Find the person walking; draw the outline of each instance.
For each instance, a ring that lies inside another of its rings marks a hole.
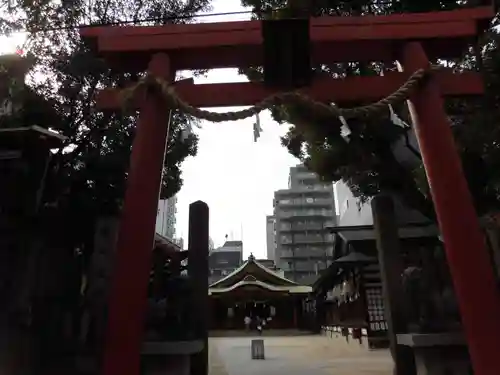
[[[244,319],[244,323],[246,331],[250,331],[250,327],[252,320],[247,314]]]
[[[262,319],[259,317],[257,317],[256,325],[257,331],[259,335],[262,335],[262,331],[263,327]]]

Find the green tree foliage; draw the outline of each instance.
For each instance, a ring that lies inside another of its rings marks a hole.
[[[47,176],[42,215],[47,218],[48,230],[70,248],[91,248],[95,219],[103,215],[113,215],[119,212],[122,205],[130,152],[134,134],[137,114],[103,113],[95,109],[95,94],[98,89],[107,86],[123,87],[138,79],[138,75],[112,72],[103,60],[94,55],[79,37],[78,27],[82,25],[108,25],[126,21],[130,24],[144,24],[148,25],[191,22],[193,16],[210,9],[209,0],[166,1],[150,0],[98,0],[94,1],[70,0],[57,1],[43,0],[22,1],[11,0],[15,5],[3,20],[2,26],[12,31],[21,28],[28,32],[28,40],[24,49],[35,62],[29,85],[19,97],[23,104],[18,116],[13,116],[3,121],[3,126],[36,124],[55,130],[69,138],[65,147],[53,155],[50,169]],[[185,158],[196,154],[198,138],[189,130],[197,124],[196,120],[176,111],[172,117],[171,134],[168,141],[161,196],[167,198],[178,192],[182,184],[180,165]],[[30,105],[29,98],[34,95],[44,99],[36,105]],[[42,102],[49,103],[49,111],[41,111]]]
[[[34,65],[26,82],[9,80],[7,88],[3,93],[11,99],[15,110],[11,115],[0,117],[0,127],[16,127],[36,125],[52,129],[67,137],[64,147],[53,153],[45,180],[46,184],[36,228],[45,246],[40,259],[50,268],[51,284],[27,286],[37,292],[23,293],[40,297],[31,299],[29,312],[20,312],[32,314],[32,331],[37,339],[43,363],[36,363],[37,372],[51,366],[50,361],[62,366],[61,352],[68,359],[68,352],[75,348],[68,344],[61,317],[68,312],[74,320],[75,327],[79,326],[78,315],[81,311],[82,301],[80,297],[82,274],[86,273],[93,247],[96,220],[102,216],[118,214],[122,206],[130,153],[138,114],[110,113],[98,111],[95,106],[95,93],[102,87],[124,87],[141,76],[111,71],[103,60],[94,55],[79,37],[78,28],[82,25],[99,25],[118,24],[123,21],[133,24],[155,25],[191,22],[194,15],[210,10],[210,0],[92,0],[0,0],[0,33],[24,30],[27,34],[27,42],[23,49]],[[176,193],[182,185],[180,165],[185,158],[196,154],[198,138],[189,129],[197,125],[196,120],[176,111],[172,117],[162,184],[161,195],[165,199]],[[0,90],[12,75],[0,73]],[[16,70],[15,63],[6,68]],[[23,273],[25,268],[21,265],[18,272]]]
[[[341,135],[342,124],[340,120],[316,117],[306,108],[286,106],[273,109],[273,116],[278,122],[291,124],[289,131],[282,141],[289,152],[300,159],[327,181],[342,180],[348,184],[355,195],[363,202],[381,191],[389,191],[395,193],[410,207],[418,210],[433,220],[434,212],[421,162],[411,165],[401,162],[394,152],[395,141],[401,139],[406,130],[393,124],[389,117],[389,110],[386,116],[376,118],[348,120],[351,133],[348,140]],[[497,124],[499,83],[498,77],[500,56],[497,46],[499,39],[497,34],[491,30],[481,42],[482,57],[487,67],[484,72],[488,87],[486,97],[478,99],[448,100],[447,105],[461,155],[466,176],[480,215],[497,210],[500,206],[498,179],[498,159],[499,132]],[[354,1],[320,0],[309,2],[308,14],[315,16],[378,15],[405,12],[421,12],[453,9],[481,5],[479,1],[425,1],[421,0],[381,1],[358,0]],[[337,77],[380,74],[382,69],[394,70],[395,66],[384,66],[378,63],[363,64],[359,63],[344,63],[327,66],[314,66],[316,77],[322,75]],[[242,4],[253,9],[255,18],[262,18],[272,10],[286,6],[286,0],[265,1],[257,0],[243,0]],[[457,61],[451,61],[446,63],[457,69],[476,69],[476,56],[472,53]],[[243,72],[252,80],[259,80],[261,76],[259,66]],[[394,108],[400,116],[409,122],[406,107]]]

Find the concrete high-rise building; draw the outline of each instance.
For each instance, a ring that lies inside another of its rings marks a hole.
[[[275,220],[274,216],[271,215],[266,217],[266,235],[267,255],[267,259],[275,261],[275,251],[276,247],[275,236]]]
[[[161,235],[170,239],[174,239],[175,235],[176,216],[177,210],[176,206],[178,197],[174,196],[170,198],[165,200],[160,200],[158,206],[156,222],[156,233]]]
[[[277,267],[283,270],[286,277],[299,283],[310,284],[332,261],[334,237],[327,228],[334,226],[336,222],[336,217],[333,184],[320,181],[317,175],[302,165],[290,168],[289,188],[276,191],[274,201],[275,235],[275,260]]]
[[[209,252],[209,269],[210,273],[209,280],[210,284],[215,282],[228,275],[243,264],[243,241],[233,241],[227,240],[222,246],[214,249]]]

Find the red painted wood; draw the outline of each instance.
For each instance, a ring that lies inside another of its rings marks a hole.
[[[121,36],[123,35],[103,36],[98,38],[99,52],[135,52],[157,50],[173,52],[178,50],[229,47],[241,49],[246,47],[261,46],[263,42],[260,28],[251,30],[238,29],[227,31],[219,31],[199,33],[189,33],[181,38],[177,33],[167,34],[148,34]],[[396,24],[360,25],[346,25],[336,26],[333,34],[331,27],[319,27],[311,26],[310,36],[313,43],[322,42],[336,43],[341,42],[373,41],[384,40],[426,39],[460,37],[466,38],[476,35],[476,24],[473,20],[468,21]]]
[[[243,21],[239,22],[212,23],[143,27],[125,26],[86,28],[81,30],[82,37],[96,45],[99,52],[105,55],[113,67],[131,71],[143,71],[148,63],[151,51],[168,51],[172,58],[172,65],[178,70],[201,69],[254,66],[262,64],[262,38],[260,21]],[[493,17],[494,13],[491,7],[476,8],[433,13],[394,15],[370,17],[319,17],[311,20],[312,59],[314,63],[332,63],[342,61],[393,61],[394,40],[419,39],[424,42],[428,55],[433,58],[448,58],[460,56],[472,37],[476,35],[478,23]]]
[[[165,150],[168,115],[163,102],[150,93],[143,101],[132,150],[124,204],[118,236],[115,268],[113,276],[109,307],[108,330],[106,338],[103,367],[103,375],[140,375],[140,361],[147,296],[147,287],[150,273],[152,249],[154,245],[156,215]],[[170,81],[173,77],[170,67],[168,55],[158,54],[152,58],[149,68],[149,72]]]
[[[342,17],[328,16],[313,18],[311,20],[311,27],[327,27],[331,28],[339,26],[381,25],[386,24],[436,23],[463,21],[473,21],[488,20],[492,18],[495,14],[492,6],[428,13],[414,13],[396,14],[380,16],[360,16]],[[183,36],[188,36],[191,34],[202,34],[216,32],[221,32],[225,33],[239,31],[260,31],[261,21],[236,21],[234,22],[198,23],[194,24],[176,24],[161,26],[106,26],[88,27],[80,29],[80,35],[85,38],[94,38],[104,36],[121,36],[144,35],[175,34]]]
[[[474,369],[475,375],[495,375],[499,373],[498,356],[500,352],[500,294],[497,287],[490,258],[462,169],[461,163],[454,143],[449,121],[444,110],[442,97],[437,82],[431,79],[418,93],[411,98],[409,105],[425,167],[442,235],[444,239],[448,262],[453,279],[461,312],[463,324]],[[428,59],[421,45],[416,42],[406,44],[403,50],[402,61],[405,70],[411,71],[428,66]]]
[[[172,55],[172,63],[177,70],[203,69],[229,67],[238,67],[262,65],[263,59],[261,29],[223,31],[200,33],[190,33],[182,38],[177,34],[132,35],[125,37],[119,35],[98,37],[98,49],[111,62],[113,67],[129,70],[142,70],[149,58],[150,51],[165,51]],[[477,34],[476,24],[472,21],[407,24],[355,26],[337,26],[334,33],[327,27],[311,28],[312,52],[311,56],[313,63],[332,63],[344,61],[388,61],[393,59],[395,41],[413,39],[425,40],[426,47],[434,58],[447,58],[460,56],[472,37]],[[450,38],[454,38],[454,42],[450,43]]]
[[[261,21],[234,21],[232,22],[211,22],[203,23],[181,24],[173,24],[162,26],[105,26],[89,27],[80,29],[80,35],[84,38],[95,38],[103,36],[121,36],[146,35],[173,34],[181,36],[200,33],[223,32],[231,32],[239,30],[249,31],[252,30],[260,30]]]
[[[467,21],[445,22],[411,23],[380,24],[336,26],[334,34],[330,27],[315,27],[311,29],[311,39],[315,42],[354,42],[360,40],[366,41],[389,40],[398,41],[396,40],[416,39],[443,38],[466,37],[476,35],[476,23],[472,20]]]
[[[371,102],[376,101],[391,94],[407,80],[409,73],[389,73],[382,77],[353,77],[345,79],[323,79],[315,81],[311,87],[301,91],[308,96],[322,102],[348,103],[353,102]],[[189,84],[177,85],[176,90],[179,96],[195,107],[216,107],[253,105],[276,91],[257,83],[228,83],[224,84]],[[444,95],[450,96],[479,95],[483,94],[483,83],[481,75],[475,72],[467,72],[457,75],[447,69],[434,73]],[[121,109],[121,98],[117,90],[107,89],[99,92],[97,101],[99,109]]]
[[[376,16],[372,15],[368,16],[349,17],[322,17],[314,18],[314,25],[352,25],[374,24],[375,25],[391,23],[393,24],[402,23],[406,24],[410,23],[449,22],[469,20],[473,20],[477,21],[484,20],[490,20],[495,13],[493,6],[482,6],[473,8],[445,11],[417,13],[403,13],[380,16]],[[335,20],[330,19],[335,18]]]

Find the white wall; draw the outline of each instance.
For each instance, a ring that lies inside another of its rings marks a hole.
[[[338,226],[372,225],[373,221],[371,208],[369,202],[358,208],[357,199],[353,195],[347,185],[344,182],[340,181],[336,183],[335,188],[339,210],[339,215]]]
[[[348,226],[373,225],[372,212],[370,202],[363,204],[359,210],[357,203],[357,198],[354,197],[346,184],[340,181],[336,185],[336,191],[339,208],[339,226]],[[394,206],[396,219],[401,224],[420,223],[429,221],[420,213],[407,207],[398,199],[394,197]]]

